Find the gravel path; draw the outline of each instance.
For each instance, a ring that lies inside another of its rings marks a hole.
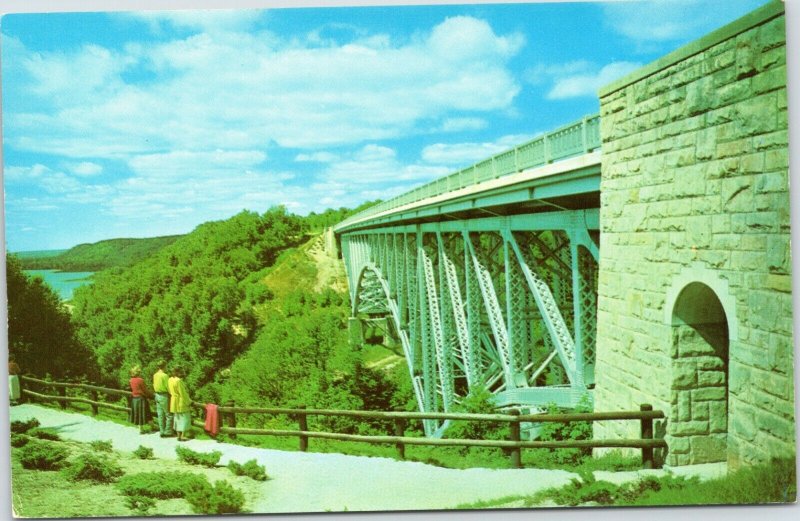
[[[264,465],[271,479],[263,484],[263,496],[252,508],[253,513],[302,513],[307,512],[429,510],[452,508],[460,504],[492,500],[514,495],[530,495],[540,490],[567,484],[576,474],[560,470],[524,469],[448,469],[415,462],[404,462],[387,458],[354,456],[328,453],[307,453],[248,447],[208,440],[192,440],[182,445],[197,451],[219,451],[223,453],[220,464],[225,465],[232,459],[241,462],[253,459]],[[10,421],[37,418],[42,426],[56,429],[63,438],[83,442],[112,439],[115,450],[133,451],[140,445],[151,447],[156,457],[175,460],[175,438],[161,438],[156,434],[140,435],[137,428],[95,419],[90,416],[27,404],[10,408]],[[722,475],[727,471],[724,463],[675,468],[675,474],[697,475],[706,478]],[[595,472],[596,478],[620,483],[634,480],[645,474],[664,475],[664,470],[642,470],[627,472]],[[507,507],[519,506],[510,502]]]

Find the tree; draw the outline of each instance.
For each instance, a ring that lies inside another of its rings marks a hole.
[[[93,375],[95,364],[91,353],[76,338],[69,314],[57,295],[40,277],[29,277],[23,272],[19,258],[7,254],[8,327],[9,355],[20,365],[23,372],[41,376],[49,374],[57,378]]]

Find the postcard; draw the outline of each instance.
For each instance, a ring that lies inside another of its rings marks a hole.
[[[17,517],[50,518],[480,510],[521,511],[591,507],[786,504],[797,498],[786,14],[784,2],[758,0],[639,0],[627,2],[539,2],[390,5],[248,5],[246,9],[82,10],[7,13],[0,24],[12,510]]]

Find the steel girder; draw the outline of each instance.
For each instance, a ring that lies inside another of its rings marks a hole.
[[[418,407],[424,412],[451,411],[471,390],[482,386],[494,394],[496,406],[540,410],[552,403],[565,407],[575,406],[593,385],[596,324],[598,247],[589,231],[596,229],[592,211],[562,211],[548,214],[399,226],[345,233],[340,237],[350,289],[353,316],[389,316],[403,349]],[[424,422],[426,436],[440,436],[448,424],[429,420]]]

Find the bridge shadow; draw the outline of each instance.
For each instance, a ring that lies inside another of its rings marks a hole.
[[[663,420],[654,422],[654,428],[653,437],[656,439],[665,439],[667,431],[668,418]],[[666,461],[668,453],[668,447],[663,448],[656,448],[653,452],[654,463],[657,468],[661,468]]]

